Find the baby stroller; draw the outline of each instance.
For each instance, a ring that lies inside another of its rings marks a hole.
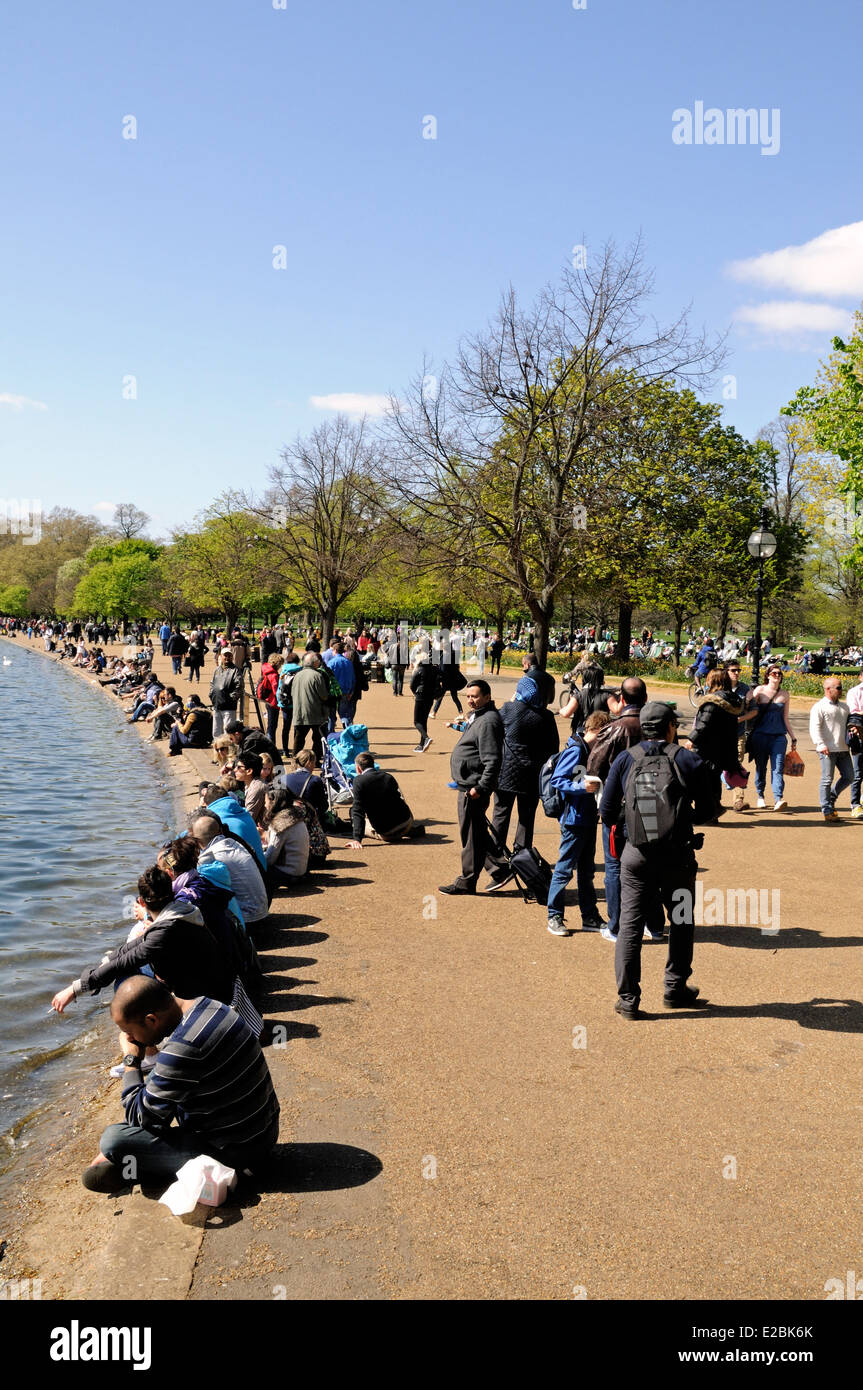
[[[327,798],[328,816],[333,818],[331,825],[337,817],[336,807],[343,805],[350,805],[353,799],[351,787],[351,779],[339,761],[333,750],[333,743],[338,741],[339,735],[333,734],[323,741],[321,775]]]

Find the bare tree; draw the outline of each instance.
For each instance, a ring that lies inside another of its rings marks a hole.
[[[804,503],[806,499],[806,479],[800,465],[811,451],[807,447],[795,420],[791,417],[781,415],[757,433],[756,439],[768,442],[773,448],[775,453],[771,484],[771,498],[773,511],[780,520],[786,523],[802,519]]]
[[[322,618],[324,642],[331,636],[339,607],[391,550],[391,532],[384,509],[379,505],[380,487],[373,479],[377,469],[377,448],[364,422],[353,422],[339,415],[282,450],[281,463],[272,469],[269,488],[261,501],[248,501],[249,509],[268,524],[262,530],[275,569]]]
[[[705,385],[722,361],[722,346],[690,331],[685,310],[671,325],[661,328],[645,309],[653,281],[645,269],[638,241],[622,255],[610,244],[581,270],[565,269],[559,282],[544,289],[529,309],[520,308],[512,288],[504,295],[496,317],[485,331],[464,340],[453,364],[444,366],[437,380],[426,369],[412,382],[406,401],[392,397],[385,475],[399,502],[393,516],[420,541],[435,541],[439,566],[448,567],[456,560],[517,593],[534,621],[534,647],[538,661],[544,666],[556,593],[573,585],[585,566],[591,528],[600,528],[613,484],[603,460],[603,433],[612,421],[618,431],[629,400],[646,382],[671,379],[682,385]]]
[[[112,528],[121,539],[131,539],[144,533],[151,519],[149,515],[131,503],[122,503],[115,506]]]

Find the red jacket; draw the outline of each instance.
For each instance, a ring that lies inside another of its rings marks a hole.
[[[270,663],[265,661],[261,667],[261,676],[256,691],[259,699],[263,699],[270,708],[275,708],[277,704],[276,692],[278,687],[279,677],[277,672]]]

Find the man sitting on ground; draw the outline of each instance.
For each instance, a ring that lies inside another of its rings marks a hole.
[[[238,836],[254,854],[262,868],[266,867],[260,834],[254,821],[249,813],[232,792],[230,783],[227,791],[224,786],[213,783],[200,783],[199,788],[199,805],[211,811],[229,831]],[[239,784],[232,778],[231,782],[239,788]],[[223,783],[229,779],[222,778]]]
[[[241,1172],[256,1171],[270,1156],[277,1140],[280,1109],[264,1054],[248,1026],[231,1007],[203,996],[193,999],[175,998],[161,981],[145,976],[132,976],[119,986],[111,1006],[112,1019],[119,1027],[124,1066],[122,1098],[126,1122],[108,1127],[101,1137],[99,1155],[82,1176],[83,1185],[92,1191],[115,1192],[133,1182],[170,1183],[186,1161],[204,1153]],[[140,1066],[146,1048],[161,1044],[155,1065],[145,1081]]]
[[[402,838],[417,838],[425,835],[425,826],[416,823],[395,778],[389,773],[376,768],[373,753],[363,752],[356,757],[357,775],[352,784],[353,798],[351,809],[351,819],[355,845],[361,848],[368,818],[376,837],[388,842],[394,842]]]
[[[251,935],[254,926],[263,922],[269,914],[269,903],[264,878],[264,874],[253,853],[242,844],[224,834],[221,820],[209,811],[194,810],[190,815],[189,832],[199,845],[201,852],[198,862],[198,872],[204,874],[207,865],[215,860],[226,865],[230,876],[232,890],[240,906],[244,924]]]
[[[234,775],[244,788],[244,808],[258,826],[263,818],[266,802],[267,784],[261,779],[262,759],[256,752],[245,751],[234,760]]]

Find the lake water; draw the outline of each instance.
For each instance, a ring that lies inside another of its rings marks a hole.
[[[14,641],[0,641],[0,738],[7,788],[0,802],[0,1195],[7,1195],[13,1179],[21,1176],[40,1148],[39,1132],[49,1119],[72,1112],[87,1082],[104,1079],[112,1027],[107,1011],[113,991],[84,996],[59,1016],[49,1010],[52,996],[124,939],[132,923],[123,914],[140,872],[155,861],[155,850],[170,835],[174,820],[162,757],[127,728],[121,705],[88,684],[88,680]]]

